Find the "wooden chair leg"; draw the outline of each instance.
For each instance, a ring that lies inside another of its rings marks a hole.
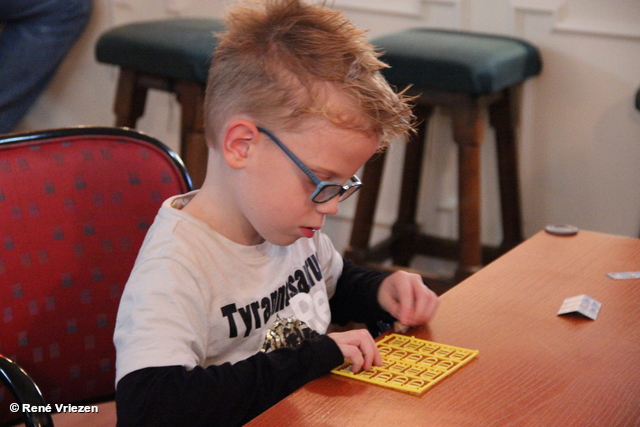
[[[366,258],[366,252],[369,247],[373,226],[376,207],[384,169],[385,157],[385,152],[376,155],[365,164],[362,177],[363,187],[358,193],[358,200],[349,245],[346,249],[344,256],[358,264],[363,264]]]
[[[482,265],[482,252],[480,236],[480,149],[484,136],[484,125],[477,100],[469,99],[452,108],[454,141],[458,144],[459,154],[459,180],[458,184],[459,196],[459,264],[455,277],[457,281],[463,280],[480,269]]]
[[[169,79],[141,73],[130,69],[121,69],[118,80],[117,89],[114,105],[114,110],[116,117],[115,126],[121,126],[135,128],[137,121],[144,113],[148,89],[153,88],[175,93],[181,106],[180,154],[192,179],[194,188],[200,188],[206,175],[208,152],[204,136],[204,86],[198,83],[183,81],[174,83]]]
[[[406,145],[399,208],[397,221],[394,223],[392,233],[395,237],[392,248],[393,264],[401,266],[409,266],[412,258],[418,251],[416,247],[416,237],[420,234],[416,219],[422,172],[422,168],[428,123],[433,111],[432,107],[424,105],[416,105],[413,110],[419,123],[416,134],[412,135]]]
[[[194,188],[200,188],[205,179],[208,155],[208,151],[204,136],[204,87],[198,83],[190,82],[180,82],[176,84],[177,98],[181,105],[181,155],[192,178],[193,182]]]
[[[495,135],[498,163],[498,171],[501,206],[501,212],[503,239],[499,250],[504,253],[523,241],[520,196],[520,189],[518,171],[518,160],[516,138],[516,127],[513,100],[514,90],[510,89],[503,92],[503,96],[489,107],[490,122],[495,131]]]
[[[147,94],[147,88],[138,84],[138,72],[130,69],[121,69],[119,73],[116,95],[114,103],[114,110],[116,117],[115,126],[135,128],[137,120],[142,116],[144,112]]]

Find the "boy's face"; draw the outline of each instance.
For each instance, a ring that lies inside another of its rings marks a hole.
[[[256,244],[266,240],[274,244],[283,246],[291,244],[301,237],[311,238],[324,224],[324,216],[336,214],[338,210],[339,196],[323,203],[315,203],[310,198],[317,186],[284,151],[264,133],[260,133],[259,140],[255,147],[251,163],[244,169],[243,192],[240,203],[240,208],[253,237],[249,244]],[[378,139],[356,131],[339,128],[324,120],[311,120],[303,128],[294,132],[268,129],[275,136],[303,163],[321,180],[344,185],[375,152],[378,146]]]

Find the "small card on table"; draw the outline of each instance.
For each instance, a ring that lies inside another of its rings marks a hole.
[[[607,277],[608,276],[613,279],[617,280],[626,279],[636,279],[640,278],[640,271],[631,271],[629,272],[615,272],[607,273]]]
[[[595,320],[598,314],[602,304],[598,301],[586,295],[579,295],[565,299],[557,314],[560,315],[574,313],[579,313],[591,319]]]

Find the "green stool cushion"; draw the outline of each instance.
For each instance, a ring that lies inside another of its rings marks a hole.
[[[224,31],[223,21],[210,19],[177,18],[172,19],[132,23],[110,29],[100,37],[96,46],[96,57],[98,61],[174,79],[206,83],[209,66],[217,45],[217,39],[213,33]]]
[[[540,55],[536,47],[525,41],[507,37],[457,31],[422,29],[411,29],[373,39],[372,43],[381,49],[384,53],[381,59],[392,67],[382,72],[390,83],[401,88],[412,83],[418,89],[434,89],[451,92],[460,92],[474,95],[489,94],[519,83],[532,76],[539,74],[542,67]]]

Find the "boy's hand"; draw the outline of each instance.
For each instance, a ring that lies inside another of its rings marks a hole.
[[[381,307],[403,324],[409,326],[414,326],[423,325],[429,322],[433,317],[439,304],[439,300],[436,294],[425,285],[420,275],[401,271],[396,271],[383,280],[378,292],[378,300]]]
[[[349,359],[352,364],[352,371],[357,374],[361,369],[370,370],[372,365],[381,366],[382,360],[379,351],[373,338],[369,332],[365,329],[357,329],[344,332],[331,333],[327,335],[334,340],[340,349],[345,359]]]

